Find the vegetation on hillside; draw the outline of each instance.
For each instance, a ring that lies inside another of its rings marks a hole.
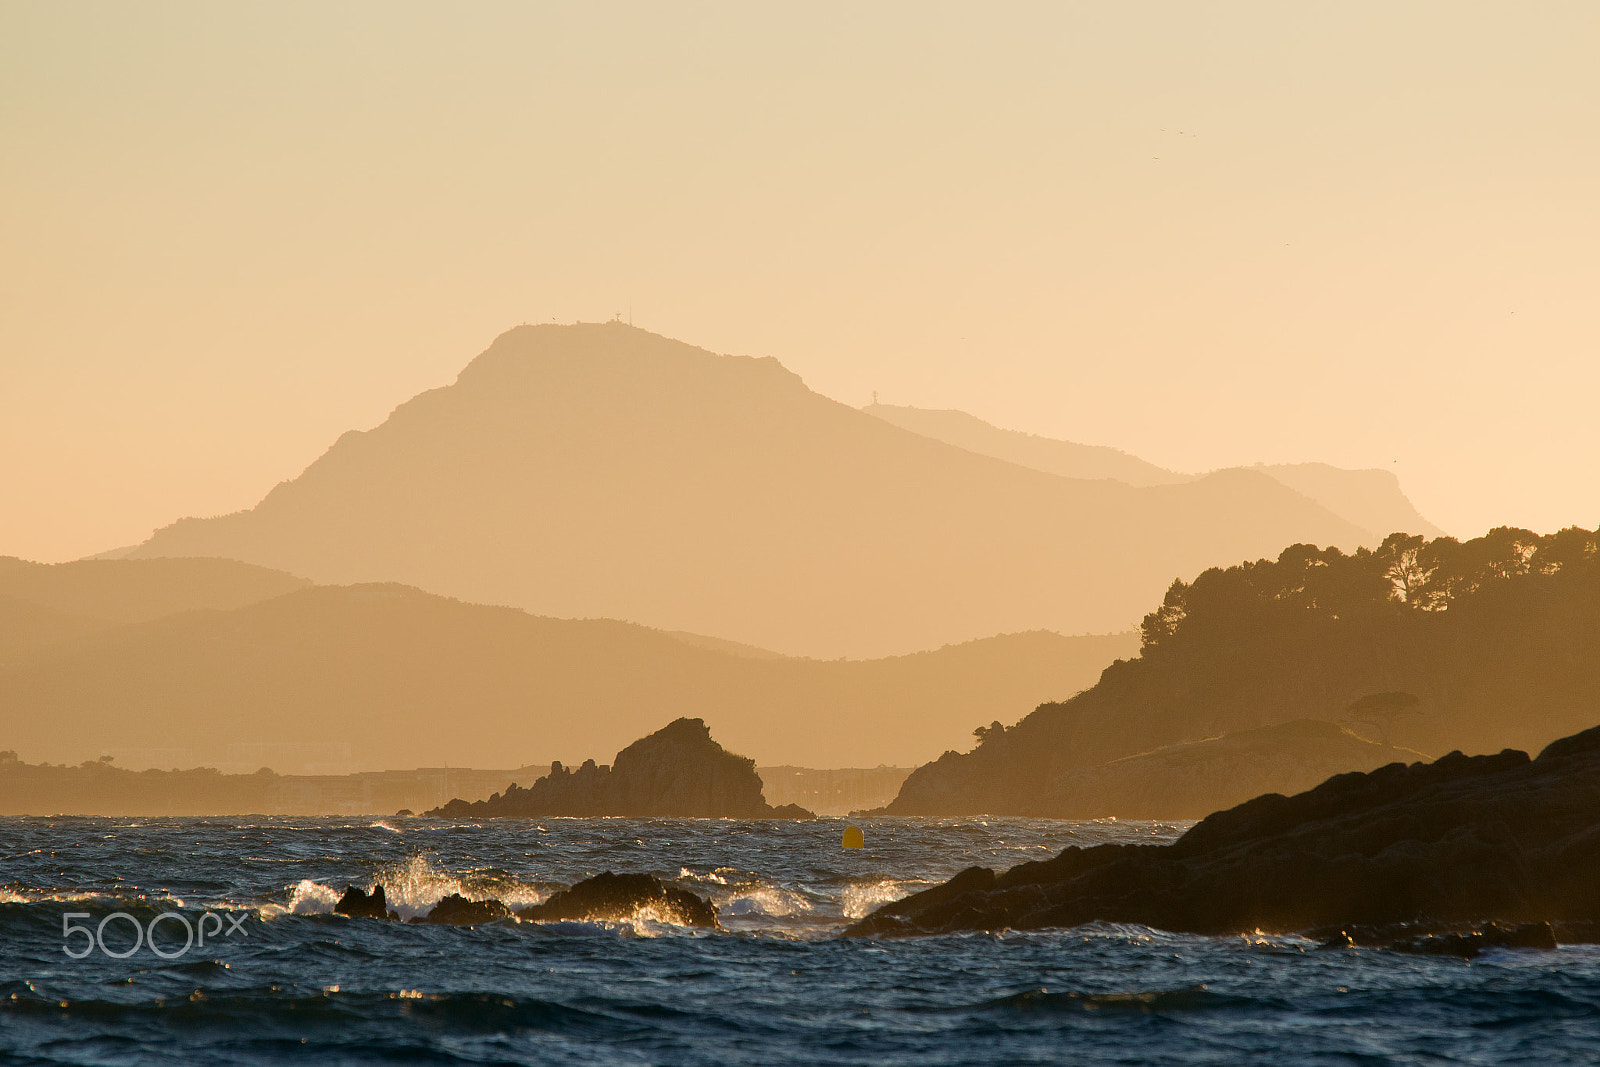
[[[1066,702],[1045,704],[1011,728],[983,727],[972,753],[950,753],[912,774],[890,811],[907,815],[1037,810],[1037,802],[1064,773],[1151,749],[1297,719],[1341,721],[1371,738],[1437,755],[1451,749],[1482,753],[1506,746],[1533,749],[1600,720],[1600,542],[1596,532],[1573,527],[1546,536],[1505,526],[1468,541],[1394,534],[1373,551],[1291,545],[1276,558],[1207,570],[1190,582],[1175,581],[1141,626],[1141,655],[1109,666],[1095,687]]]

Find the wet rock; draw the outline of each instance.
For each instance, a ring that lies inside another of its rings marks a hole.
[[[1067,849],[1051,860],[1021,865],[1001,874],[976,867],[937,887],[884,906],[848,929],[846,933],[879,935],[1072,926],[1094,921],[1141,923],[1169,930],[1203,933],[1343,931],[1362,944],[1354,925],[1380,927],[1406,923],[1477,929],[1485,939],[1511,937],[1481,925],[1493,920],[1535,930],[1516,935],[1545,944],[1549,923],[1600,922],[1600,731],[1599,727],[1549,745],[1535,760],[1514,749],[1476,758],[1453,753],[1432,763],[1392,764],[1367,773],[1340,774],[1293,798],[1272,793],[1207,817],[1172,845],[1111,845]]]
[[[461,925],[475,925],[509,917],[513,914],[508,907],[497,899],[476,901],[465,898],[459,894],[453,893],[442,899],[430,910],[422,921],[428,924]]]
[[[1556,941],[1551,924],[1544,922],[1523,924],[1512,926],[1491,922],[1479,930],[1434,934],[1395,942],[1388,947],[1393,951],[1422,955],[1441,955],[1472,959],[1490,948],[1533,949],[1555,949]]]
[[[529,921],[575,920],[580,921],[608,920],[619,921],[627,920],[644,910],[654,910],[661,920],[687,926],[719,928],[715,910],[708,901],[690,892],[667,884],[650,874],[616,874],[607,872],[580,882],[569,889],[555,894],[546,902],[515,912],[519,919]]]
[[[350,884],[334,909],[335,913],[353,917],[384,919],[389,917],[384,887],[381,883],[372,887],[370,894]]]

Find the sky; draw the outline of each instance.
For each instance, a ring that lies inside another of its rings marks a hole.
[[[375,426],[400,402],[452,378],[501,331],[523,322],[624,319],[718,352],[775,356],[819,392],[842,401],[961,408],[1004,427],[1119,448],[1177,470],[1308,460],[1393,470],[1424,516],[1461,537],[1507,523],[1541,530],[1600,523],[1600,4],[1443,3],[753,4],[85,3],[0,1],[0,554],[54,562],[137,542],[176,518],[244,509],[313,461],[345,430]]]

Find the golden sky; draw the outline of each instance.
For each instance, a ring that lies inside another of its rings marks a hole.
[[[1506,522],[1542,530],[1600,521],[1600,5],[1445,3],[755,4],[9,3],[0,14],[0,553],[56,561],[137,541],[176,517],[246,508],[352,428],[372,427],[406,397],[447,381],[500,331],[521,322],[624,318],[715,351],[776,356],[820,392],[841,400],[963,408],[1005,427],[1118,447],[1174,469],[1310,460],[1394,470],[1425,516],[1463,536]]]

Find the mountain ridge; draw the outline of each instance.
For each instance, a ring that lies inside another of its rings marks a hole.
[[[873,403],[860,410],[907,430],[981,454],[1069,478],[1108,478],[1136,486],[1184,484],[1206,475],[1171,471],[1109,446],[1086,445],[998,427],[968,413],[952,409],[930,409]],[[1260,464],[1236,469],[1261,471],[1373,535],[1373,544],[1395,531],[1434,537],[1444,532],[1420,515],[1403,492],[1394,473],[1379,469],[1352,470],[1314,462],[1286,464]]]
[[[837,766],[909,765],[969,736],[972,717],[1011,716],[1049,694],[1065,696],[1090,684],[1104,665],[1136,647],[1135,634],[1071,638],[1040,632],[999,636],[902,657],[843,661],[762,658],[686,642],[678,636],[617,620],[565,620],[534,616],[515,608],[471,604],[391,583],[350,586],[311,586],[232,610],[199,609],[117,627],[96,627],[42,648],[0,649],[0,705],[11,711],[0,746],[31,760],[74,763],[110,752],[124,766],[153,744],[189,751],[160,754],[160,766],[230,763],[230,746],[258,750],[263,743],[316,747],[324,764],[343,745],[352,771],[409,766],[490,766],[618,750],[667,718],[705,718],[735,750],[759,756],[762,765]]]
[[[186,518],[153,534],[132,556],[220,556],[271,566],[324,583],[397,581],[478,603],[512,604],[546,616],[618,618],[816,658],[881,656],[1012,631],[1107,632],[1125,629],[1173,575],[1262,553],[1301,538],[1354,546],[1366,532],[1264,474],[1233,470],[1170,486],[1134,487],[1107,481],[1070,480],[931,440],[817,394],[771,357],[723,356],[614,323],[521,327],[503,334],[450,384],[417,395],[373,429],[346,433],[298,477],[278,484],[254,509],[209,519]]]

